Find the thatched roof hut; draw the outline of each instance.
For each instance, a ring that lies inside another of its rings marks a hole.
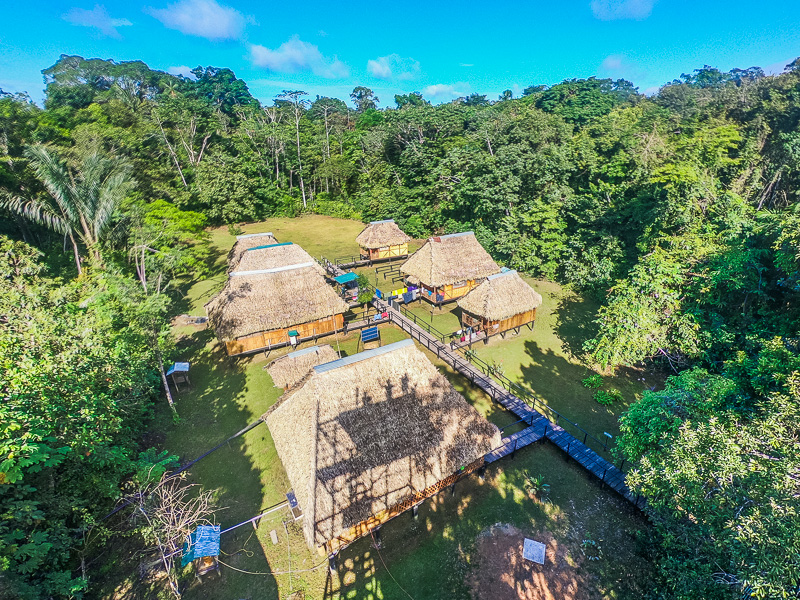
[[[374,221],[369,223],[356,238],[356,241],[361,248],[370,249],[376,249],[405,244],[412,239],[400,229],[393,219],[388,220]]]
[[[236,241],[229,253],[227,258],[228,260],[229,269],[235,269],[242,255],[247,250],[259,246],[277,244],[278,242],[271,232],[263,232],[265,233],[244,234],[246,235],[237,236]]]
[[[237,273],[266,270],[298,264],[311,262],[320,275],[325,275],[325,270],[299,245],[289,242],[276,244],[256,246],[243,251],[234,269],[230,269],[230,273]]]
[[[348,310],[348,306],[325,281],[318,271],[314,261],[283,267],[254,272],[249,271],[231,275],[222,291],[205,305],[211,326],[222,341],[233,340],[264,331],[285,328],[328,318],[336,314],[342,314]]]
[[[441,483],[468,466],[482,461],[485,454],[500,445],[500,431],[480,415],[414,345],[412,339],[399,342],[315,367],[304,385],[286,394],[265,416],[277,450],[304,514],[303,523],[305,537],[310,547],[327,545],[328,549],[351,541],[371,529],[363,523],[380,514],[392,514],[391,510]]]
[[[485,278],[500,271],[499,267],[476,239],[472,231],[449,235],[429,238],[424,245],[407,260],[400,268],[411,284],[422,284],[428,287],[436,288],[464,281],[472,281]]]
[[[491,276],[464,296],[458,300],[458,306],[463,310],[487,321],[504,321],[518,315],[531,312],[541,305],[542,297],[513,270],[509,270]]]
[[[270,364],[267,369],[276,387],[281,387],[287,389],[292,387],[305,378],[315,366],[337,360],[339,357],[336,351],[329,344],[317,345],[293,352],[277,359]]]

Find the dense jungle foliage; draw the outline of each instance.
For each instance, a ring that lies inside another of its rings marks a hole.
[[[638,467],[628,483],[647,497],[652,529],[649,546],[661,576],[652,593],[658,598],[800,597],[800,197],[800,58],[779,75],[766,77],[759,68],[721,72],[707,65],[644,97],[626,80],[569,80],[551,87],[532,85],[519,99],[506,92],[496,102],[477,94],[434,107],[417,93],[398,96],[384,109],[371,90],[359,86],[351,94],[355,110],[340,100],[288,90],[267,106],[256,100],[229,69],[197,67],[191,79],[151,70],[146,65],[65,56],[43,72],[47,86],[44,109],[21,96],[0,96],[0,187],[2,191],[0,283],[0,386],[0,595],[25,598],[82,597],[92,570],[85,562],[111,535],[100,520],[129,489],[159,475],[171,459],[146,448],[147,416],[163,393],[158,367],[170,354],[167,316],[173,311],[181,278],[202,274],[208,253],[205,227],[310,212],[367,220],[393,218],[413,237],[471,229],[500,262],[522,271],[573,285],[603,301],[584,353],[605,369],[651,362],[673,374],[664,390],[649,392],[624,416],[620,452]]]

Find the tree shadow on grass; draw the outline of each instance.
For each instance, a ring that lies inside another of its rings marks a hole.
[[[228,358],[209,328],[182,339],[181,353],[191,364],[192,389],[176,395],[176,405],[181,421],[166,428],[165,448],[180,455],[181,464],[186,464],[256,421],[262,412],[259,406],[253,406],[246,371],[247,362]],[[251,455],[261,436],[268,436],[266,425],[262,425],[232,440],[195,464],[187,471],[186,480],[214,493],[215,504],[222,509],[216,514],[216,521],[224,529],[258,515],[265,506],[262,471],[253,461]],[[231,582],[237,593],[261,591],[268,597],[277,597],[277,584],[273,576],[260,577],[256,588],[252,579],[244,579],[226,574],[224,578],[210,578],[202,584],[192,581],[185,597],[221,597],[229,595]],[[223,552],[232,553],[242,546],[241,533],[248,534],[248,526],[222,536],[221,547]],[[245,570],[270,571],[267,557],[259,545],[246,561]]]
[[[604,431],[616,435],[618,428],[618,418],[624,406],[604,406],[592,399],[592,391],[583,386],[582,381],[590,371],[585,367],[574,363],[548,349],[541,349],[535,341],[529,340],[524,343],[526,355],[531,358],[531,362],[520,366],[521,374],[520,385],[534,396],[571,421],[579,425],[593,435],[601,440]],[[547,415],[552,421],[556,417],[551,414]]]
[[[589,357],[583,346],[586,341],[595,337],[598,331],[598,326],[595,321],[599,304],[595,301],[574,293],[570,293],[561,298],[557,306],[553,312],[555,317],[555,331],[558,337],[563,343],[565,349],[568,354],[580,362],[589,363]]]
[[[646,526],[641,516],[623,500],[585,474],[551,445],[539,444],[519,450],[514,459],[508,458],[489,467],[484,482],[475,473],[459,481],[454,495],[447,489],[422,503],[416,519],[409,510],[381,527],[382,548],[376,548],[372,536],[361,538],[339,554],[336,571],[328,582],[324,597],[329,600],[349,598],[403,598],[409,595],[417,600],[447,598],[518,598],[516,582],[495,570],[504,566],[487,561],[479,550],[485,540],[491,541],[498,531],[515,537],[514,543],[521,547],[524,536],[553,541],[561,560],[556,560],[548,543],[548,559],[544,567],[526,565],[521,568],[532,573],[539,572],[535,598],[568,598],[560,592],[567,589],[579,589],[581,598],[598,599],[611,591],[613,597],[635,598],[650,578],[649,564],[636,554],[637,548],[627,530]],[[550,502],[533,501],[524,491],[525,473],[541,474],[551,486]],[[590,536],[602,538],[610,551],[605,564],[590,563],[581,553],[581,541]],[[484,587],[476,585],[478,579],[492,576],[491,595],[474,594]],[[627,577],[618,577],[618,572],[627,572]]]

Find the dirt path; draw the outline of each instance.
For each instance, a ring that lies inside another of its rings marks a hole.
[[[471,582],[473,600],[592,600],[603,597],[596,593],[596,585],[591,584],[592,577],[580,568],[584,558],[579,548],[570,548],[554,539],[549,532],[526,533],[509,525],[495,525],[480,534],[476,543],[477,563],[472,569],[473,575]],[[522,559],[523,540],[526,536],[546,544],[545,564],[541,565]]]

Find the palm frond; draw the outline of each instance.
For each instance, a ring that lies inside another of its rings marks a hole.
[[[43,146],[36,145],[26,148],[25,153],[38,177],[57,204],[63,219],[71,224],[73,228],[80,222],[81,206],[75,202],[75,192],[72,180],[64,164]]]
[[[31,221],[44,226],[58,233],[66,234],[70,233],[72,229],[59,213],[50,205],[45,202],[33,199],[25,199],[18,196],[5,195],[0,197],[0,206],[1,206]]]

